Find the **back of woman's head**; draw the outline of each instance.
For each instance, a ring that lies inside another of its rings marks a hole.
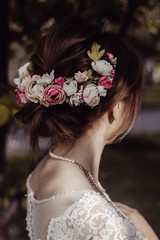
[[[91,68],[91,59],[87,56],[87,52],[91,47],[93,42],[100,44],[102,49],[105,49],[107,53],[111,53],[117,57],[117,64],[112,88],[107,93],[106,97],[101,97],[99,104],[93,108],[82,104],[72,107],[66,102],[48,107],[46,107],[38,103],[29,103],[25,106],[16,114],[16,118],[20,120],[25,124],[29,124],[31,140],[31,146],[34,151],[38,147],[38,136],[52,137],[55,139],[60,139],[62,138],[70,141],[74,141],[82,135],[90,125],[104,114],[111,109],[120,101],[125,101],[125,107],[123,124],[123,131],[125,131],[132,125],[138,110],[140,103],[140,97],[143,79],[141,62],[139,56],[134,48],[119,36],[113,33],[103,32],[99,26],[91,23],[87,20],[83,18],[75,18],[70,17],[56,23],[40,41],[35,52],[31,58],[34,69],[34,74],[41,75],[45,73],[50,73],[54,68],[55,72],[55,77],[63,76],[67,78],[73,76],[75,72],[87,70]]]

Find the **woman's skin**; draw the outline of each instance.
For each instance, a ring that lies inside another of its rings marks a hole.
[[[122,122],[124,112],[123,111],[124,107],[122,103],[118,103],[113,109],[108,112],[98,120],[92,124],[92,125],[80,138],[75,141],[74,145],[70,146],[69,143],[60,141],[55,146],[53,153],[64,157],[70,158],[81,164],[92,174],[96,181],[98,181],[99,167],[102,153],[104,148],[106,144],[110,144],[120,133],[119,127]],[[79,174],[81,174],[77,165],[66,162],[58,161],[54,161],[49,156],[39,164],[34,172],[33,172],[31,180],[31,184],[36,193],[36,197],[41,198],[48,196],[53,192],[52,189],[56,188],[58,193],[62,191],[58,189],[60,189],[62,185],[61,181],[62,177],[68,181],[71,180],[72,185],[74,181],[74,173],[76,175],[75,179],[78,179]],[[128,216],[133,223],[141,234],[149,240],[158,240],[158,239],[153,230],[147,222],[138,211],[120,203],[115,203],[121,210],[124,214]],[[42,191],[36,188],[37,184],[36,183],[37,181],[43,185],[44,181],[46,186],[40,187],[45,190],[47,185],[47,192]],[[66,171],[67,164],[70,164],[70,168]],[[72,180],[70,177],[72,173]],[[70,185],[69,181],[68,183],[69,187]]]

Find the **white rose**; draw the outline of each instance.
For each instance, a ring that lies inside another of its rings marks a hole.
[[[29,75],[25,76],[22,80],[21,78],[21,84],[20,82],[19,88],[22,92],[23,90],[23,89],[27,87],[29,85],[37,83],[37,80],[40,79],[40,76],[37,75],[33,75],[32,77]]]
[[[94,107],[99,104],[100,98],[100,93],[97,86],[94,84],[90,84],[86,86],[83,92],[83,98],[86,104],[92,107]]]
[[[101,75],[104,76],[111,76],[112,74],[112,70],[113,68],[110,63],[105,60],[100,60],[96,62],[97,63],[93,62],[91,64],[92,68]]]
[[[68,79],[68,80],[64,82],[63,87],[64,91],[66,92],[67,96],[70,96],[74,94],[75,92],[76,94],[77,88],[77,81],[70,79]]]
[[[79,70],[77,74],[76,72],[74,75],[75,80],[79,83],[80,83],[84,82],[88,80],[88,77],[85,72],[80,72]]]

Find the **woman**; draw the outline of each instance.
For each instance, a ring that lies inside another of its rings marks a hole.
[[[40,41],[36,51],[32,57],[30,63],[25,64],[19,71],[19,78],[15,79],[17,86],[17,94],[18,102],[25,105],[16,116],[22,123],[29,124],[31,139],[31,146],[35,156],[38,146],[38,136],[52,137],[52,146],[48,154],[41,160],[27,180],[27,187],[28,191],[27,198],[28,205],[27,212],[27,227],[30,239],[48,240],[81,239],[105,240],[144,239],[154,240],[158,239],[150,226],[137,211],[119,203],[113,203],[98,181],[100,159],[105,145],[121,139],[125,136],[133,123],[140,105],[140,97],[142,86],[142,70],[140,58],[134,49],[122,39],[115,34],[104,32],[97,26],[89,23],[85,18],[67,18],[60,22],[56,23]]]

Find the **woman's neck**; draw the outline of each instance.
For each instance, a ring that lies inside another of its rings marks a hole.
[[[98,180],[99,168],[101,156],[105,145],[104,136],[104,130],[103,132],[97,131],[92,132],[92,133],[89,131],[84,135],[80,138],[76,140],[74,144],[71,146],[65,142],[65,143],[60,142],[56,144],[54,150],[54,154],[72,159],[79,163],[91,173],[95,179],[96,180]]]

